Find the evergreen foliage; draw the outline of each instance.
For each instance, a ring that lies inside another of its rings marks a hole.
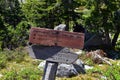
[[[120,1],[118,0],[108,0],[110,1],[102,0],[0,0],[0,43],[1,49],[6,48],[6,47],[12,49],[22,45],[22,46],[25,45],[26,41],[27,39],[28,41],[28,32],[30,27],[37,27],[52,28],[52,29],[57,25],[63,23],[67,25],[66,31],[67,30],[72,30],[74,25],[81,24],[85,26],[88,31],[93,32],[99,33],[103,33],[106,38],[106,43],[111,44],[113,48],[115,47],[120,31],[120,26],[119,28],[120,21],[120,17],[119,19],[120,13]],[[112,37],[110,41],[110,37],[109,34],[114,34],[113,39]]]

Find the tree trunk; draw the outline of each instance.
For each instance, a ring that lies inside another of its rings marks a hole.
[[[65,31],[69,31],[69,17],[65,22],[66,26]]]
[[[110,36],[109,35],[109,31],[107,30],[105,30],[105,43],[108,45],[112,44],[111,43]]]
[[[114,49],[116,45],[117,40],[119,36],[120,31],[119,33],[118,29],[114,36],[112,40],[112,48]]]
[[[109,28],[105,27],[107,24],[108,17],[104,16],[103,18],[103,22],[102,26],[104,26],[105,34],[104,32],[105,36],[105,48],[110,49],[111,49],[111,40],[109,34]]]
[[[107,30],[105,30],[105,42],[104,49],[111,49],[112,48],[111,41],[109,34],[109,31]]]

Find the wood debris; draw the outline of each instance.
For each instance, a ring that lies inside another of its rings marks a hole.
[[[113,65],[107,60],[106,59],[107,54],[102,50],[98,49],[100,50],[98,50],[87,52],[86,56],[88,57],[86,58],[91,58],[93,62],[99,64],[103,63],[103,62],[108,64],[109,65]]]

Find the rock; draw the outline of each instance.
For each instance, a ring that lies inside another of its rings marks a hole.
[[[75,52],[76,54],[81,55],[83,53],[82,50],[78,50],[80,51]]]
[[[1,75],[0,73],[0,78],[3,77],[2,73]]]
[[[64,24],[60,24],[57,26],[55,26],[54,30],[65,31],[65,29],[66,25]]]
[[[56,73],[57,77],[70,77],[80,74],[78,73],[83,73],[84,74],[85,73],[84,66],[83,62],[79,59],[73,64],[64,64],[62,63],[58,65],[57,75]]]
[[[106,42],[106,37],[102,34],[104,33],[99,32],[101,33],[97,34],[88,32],[85,32],[85,38],[84,49],[90,50],[93,49],[97,49],[103,47],[104,48],[109,47],[111,42],[110,39],[111,38],[108,38],[108,42]]]
[[[85,73],[84,64],[79,58],[77,61],[76,59],[76,61],[73,65],[75,69],[76,69],[78,73]]]
[[[100,66],[104,66],[101,64],[97,65]]]
[[[118,60],[117,65],[120,66],[120,61],[119,62]]]
[[[43,69],[45,66],[46,61],[42,61],[38,66],[39,69]]]
[[[109,58],[114,59],[114,60],[119,59],[120,55],[120,52],[112,50],[108,51],[106,51]]]
[[[84,66],[83,62],[79,59],[77,60],[76,61],[74,64],[69,64],[59,63],[56,75],[58,77],[71,77],[79,74],[82,73],[84,74],[85,72]],[[45,66],[46,61],[42,61],[44,62],[41,62],[38,66],[39,69],[43,69]]]
[[[57,75],[59,77],[68,77],[73,75],[74,73],[73,74],[74,70],[73,65],[63,64],[60,64],[58,67],[56,76]]]
[[[85,65],[85,70],[93,69],[93,66],[91,66]]]
[[[77,61],[73,63],[75,64],[71,64],[59,63],[56,75],[58,77],[70,77],[75,76],[81,73],[84,74],[85,72],[84,66],[83,62],[79,59],[77,60],[75,60]],[[38,66],[39,69],[43,69],[45,66],[46,61],[42,61],[44,62],[41,62]]]
[[[105,76],[101,76],[101,79],[103,80],[107,80],[107,77]]]

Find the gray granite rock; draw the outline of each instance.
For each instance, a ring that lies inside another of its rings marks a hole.
[[[84,75],[85,71],[83,62],[79,59],[73,64],[62,64],[64,63],[59,64],[57,72],[56,76],[57,74],[57,77],[70,77],[75,76],[81,73],[83,73]]]
[[[65,31],[65,29],[66,25],[64,24],[60,24],[57,26],[55,26],[54,30]]]
[[[77,61],[73,64],[69,64],[59,63],[56,75],[58,77],[70,77],[75,76],[82,73],[83,75],[85,72],[84,65],[82,61],[80,59],[76,60]],[[47,61],[44,61],[40,63],[38,67],[39,69],[43,69],[45,66],[45,62]]]

